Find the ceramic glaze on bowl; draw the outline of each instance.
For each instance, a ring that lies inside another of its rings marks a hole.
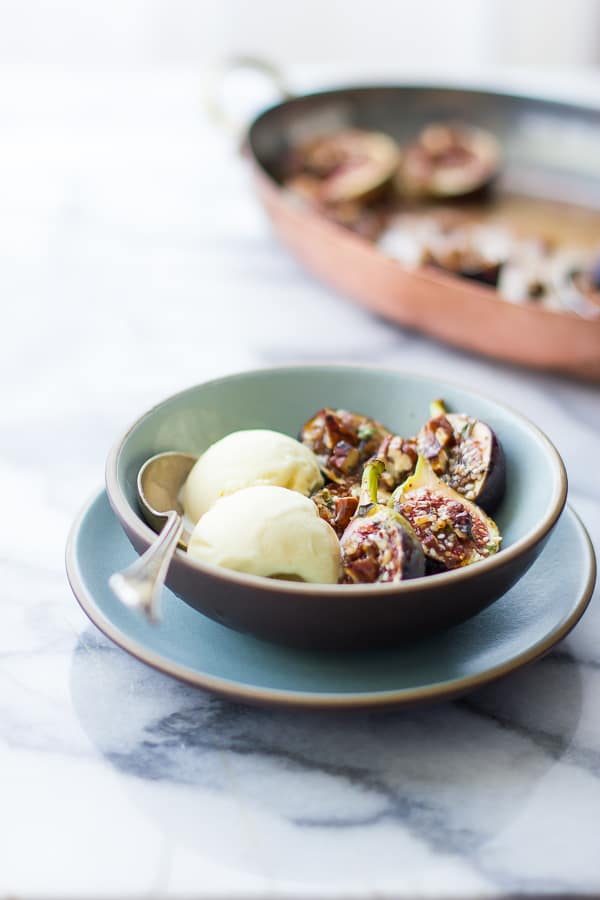
[[[236,630],[293,646],[319,648],[361,648],[396,644],[408,638],[445,628],[470,618],[502,595],[525,573],[541,551],[565,504],[566,480],[562,461],[548,439],[532,424],[507,407],[474,392],[436,379],[395,371],[346,366],[303,366],[247,372],[199,385],[166,400],[141,417],[115,446],[107,461],[106,478],[110,503],[136,550],[143,552],[155,536],[141,518],[136,499],[136,475],[148,456],[170,449],[199,454],[224,435],[238,429],[269,428],[295,436],[303,423],[322,406],[347,409],[374,417],[405,437],[415,434],[428,416],[429,401],[441,396],[451,410],[465,412],[487,422],[497,433],[505,450],[507,469],[507,491],[494,515],[503,536],[503,549],[497,555],[463,569],[397,584],[353,585],[318,585],[270,580],[203,564],[177,550],[166,583],[176,594],[200,612]]]

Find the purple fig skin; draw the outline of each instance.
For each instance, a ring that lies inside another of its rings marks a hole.
[[[444,572],[449,571],[447,567],[439,561],[428,556],[426,556],[425,561],[425,574],[428,576],[439,574]]]
[[[592,282],[596,290],[600,291],[600,255],[595,261],[592,267],[591,272],[591,276]]]
[[[501,263],[495,263],[476,270],[468,270],[464,269],[458,273],[464,278],[486,285],[497,287],[499,279],[501,267]]]
[[[475,268],[457,267],[453,268],[444,264],[442,260],[433,258],[426,260],[426,264],[442,271],[457,275],[463,278],[496,288],[498,285],[502,264],[495,262],[487,262],[482,258],[480,267]]]
[[[490,428],[492,443],[490,461],[487,474],[482,484],[476,503],[488,513],[496,508],[502,499],[505,491],[506,483],[506,469],[505,456],[501,444],[494,431]]]
[[[477,487],[473,501],[485,511],[490,512],[498,505],[504,495],[506,484],[506,469],[504,452],[496,434],[490,426],[479,420],[478,424],[487,430],[490,447],[490,454],[486,474]],[[460,431],[461,427],[468,422],[469,417],[459,414],[450,414],[446,416],[456,431]]]

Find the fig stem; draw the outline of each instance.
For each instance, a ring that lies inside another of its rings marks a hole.
[[[435,399],[430,404],[430,418],[436,418],[443,415],[447,414],[447,409],[445,405],[443,400],[439,399]]]
[[[427,480],[428,469],[430,468],[424,456],[419,454],[414,472],[405,479],[401,484],[396,487],[388,501],[388,506],[394,508],[395,502],[405,491],[406,486],[413,482],[419,483],[419,482],[423,476]]]
[[[378,490],[379,478],[385,468],[385,464],[382,460],[375,458],[366,463],[363,472],[361,482],[361,488],[360,507],[378,503]]]

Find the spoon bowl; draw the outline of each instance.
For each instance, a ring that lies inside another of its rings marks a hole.
[[[178,546],[187,551],[190,535],[184,528],[184,513],[181,497],[182,487],[198,457],[191,454],[168,451],[151,456],[140,468],[137,477],[137,499],[145,519],[158,536],[145,552],[127,569],[113,574],[109,580],[110,587],[121,602],[140,611],[151,621],[158,622],[160,596],[172,558]]]
[[[144,517],[152,529],[158,534],[162,531],[170,512],[175,511],[183,518],[184,512],[181,496],[182,488],[198,457],[192,454],[168,451],[151,456],[140,468],[137,478],[137,486],[138,500]],[[184,525],[178,544],[181,549],[187,550],[190,535]]]

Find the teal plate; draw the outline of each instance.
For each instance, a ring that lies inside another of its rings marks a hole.
[[[576,514],[567,507],[539,559],[517,585],[493,605],[465,623],[434,636],[390,649],[350,654],[300,651],[271,644],[229,629],[195,611],[166,589],[163,598],[163,618],[159,625],[152,625],[118,602],[106,584],[111,573],[127,566],[136,555],[110,508],[105,491],[89,502],[74,524],[67,546],[67,574],[74,593],[85,613],[105,635],[134,656],[158,670],[205,689],[243,702],[319,708],[360,708],[410,705],[453,697],[490,682],[544,655],[575,626],[589,603],[595,580],[595,558],[587,532]]]

